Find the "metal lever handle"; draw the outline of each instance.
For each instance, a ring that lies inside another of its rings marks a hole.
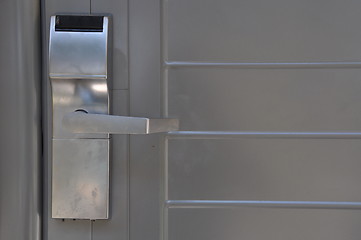
[[[79,111],[65,114],[62,123],[64,128],[72,132],[77,133],[98,133],[121,134],[146,134],[163,132],[176,131],[179,129],[179,119],[153,119],[137,117],[120,116],[100,114],[90,114]]]

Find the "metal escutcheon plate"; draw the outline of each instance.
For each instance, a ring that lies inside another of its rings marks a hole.
[[[52,210],[52,218],[58,218],[91,219],[108,219],[108,203],[109,181],[109,139],[53,139],[53,170],[52,195],[53,199]]]

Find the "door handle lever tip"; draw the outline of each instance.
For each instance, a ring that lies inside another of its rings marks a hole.
[[[79,111],[75,112],[69,113],[64,116],[62,122],[63,127],[69,131],[76,133],[97,133],[120,134],[145,134],[175,131],[179,129],[179,119],[154,119],[138,117],[120,116],[101,114],[90,114],[85,112]]]

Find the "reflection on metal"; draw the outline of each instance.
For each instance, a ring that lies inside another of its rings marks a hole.
[[[52,193],[52,218],[88,219],[107,219],[109,202],[108,197],[109,193],[109,134],[79,134],[68,131],[62,127],[62,119],[68,113],[84,108],[88,113],[109,114],[109,99],[107,82],[108,32],[108,17],[103,17],[103,31],[87,32],[85,28],[80,31],[56,31],[55,26],[57,16],[52,16],[51,21],[49,52],[49,75],[52,87],[53,103],[53,158]]]
[[[116,116],[100,114],[88,114],[81,111],[69,113],[63,117],[63,127],[75,133],[101,133],[124,134],[147,134],[152,133],[174,131],[178,129],[179,123],[178,119],[154,119],[135,117],[120,116]]]
[[[86,109],[89,113],[108,114],[108,92],[101,89],[101,86],[107,90],[106,79],[57,79],[52,79],[53,99],[53,137],[61,139],[66,138],[108,138],[107,134],[98,135],[90,134],[85,134],[81,135],[72,133],[63,128],[62,124],[62,120],[65,114],[72,112],[79,109]]]
[[[49,69],[50,78],[75,78],[86,79],[88,75],[93,78],[98,78],[107,79],[107,64],[108,32],[108,17],[104,17],[103,26],[103,31],[99,32],[75,31],[55,31],[55,20],[56,16],[51,17],[50,41],[49,46],[50,50]],[[78,21],[75,18],[74,21]]]

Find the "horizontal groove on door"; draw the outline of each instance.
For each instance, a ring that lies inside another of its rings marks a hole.
[[[236,132],[214,131],[177,131],[175,132],[170,132],[166,135],[168,139],[235,139],[256,138],[260,139],[264,138],[279,139],[361,139],[361,132]]]
[[[186,61],[166,61],[163,65],[167,68],[229,68],[252,69],[296,69],[294,68],[307,69],[311,68],[315,69],[334,68],[361,68],[361,62],[256,62],[252,63],[244,62],[208,62]]]
[[[251,201],[223,200],[167,200],[165,203],[167,208],[227,208],[250,207],[275,208],[291,208],[314,209],[361,209],[361,202],[340,202],[318,201]]]

